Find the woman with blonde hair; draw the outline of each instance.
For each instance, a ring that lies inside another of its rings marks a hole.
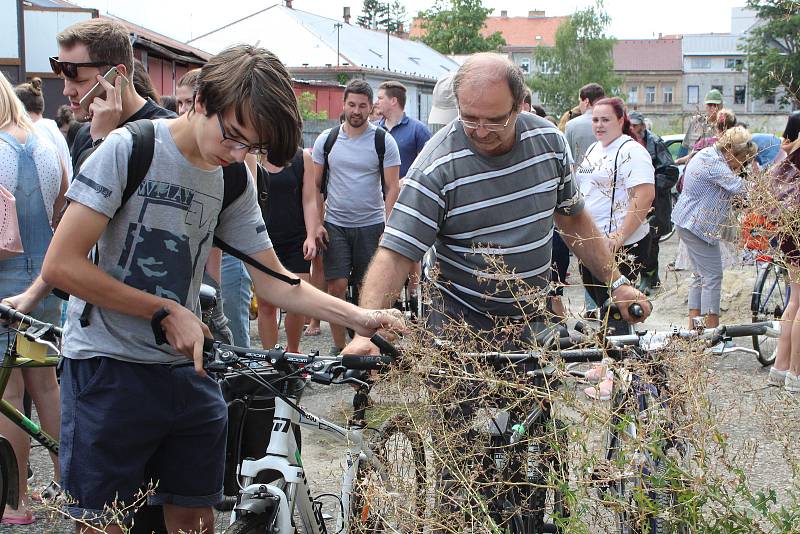
[[[696,153],[685,169],[684,187],[671,216],[681,241],[685,244],[692,270],[688,300],[690,329],[694,317],[705,315],[707,327],[718,327],[723,270],[720,242],[721,234],[729,217],[733,197],[745,193],[745,182],[741,175],[744,167],[755,157],[757,150],[749,132],[743,126],[734,126],[723,133],[715,144]]]
[[[0,299],[21,294],[31,285],[40,273],[44,257],[63,206],[68,177],[54,146],[47,140],[37,135],[32,122],[7,79],[0,72],[0,185],[14,194],[20,236],[24,250],[20,255],[0,261]],[[51,435],[58,436],[60,425],[59,391],[54,368],[14,369],[3,398],[22,411],[23,392],[27,389],[35,405],[43,429]],[[35,520],[29,508],[26,483],[30,441],[28,436],[6,418],[0,416],[0,433],[10,441],[17,458],[20,502],[17,509],[6,509],[2,519],[3,524],[31,524]],[[3,301],[46,322],[58,324],[60,316],[60,301],[52,295],[38,304]],[[4,353],[13,338],[11,331],[0,331],[0,352]],[[52,455],[56,482],[59,476],[57,457]],[[56,493],[58,486],[54,481],[44,495]]]

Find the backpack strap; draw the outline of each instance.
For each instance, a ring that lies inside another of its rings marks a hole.
[[[125,124],[125,128],[130,132],[132,139],[132,147],[128,162],[126,184],[122,194],[121,203],[114,214],[118,214],[140,186],[148,172],[152,162],[155,145],[155,128],[153,122],[148,119],[142,119]],[[94,306],[90,303],[86,302],[80,316],[81,327],[87,327],[90,323],[89,316]],[[99,247],[95,244],[93,251],[93,261],[94,265],[99,265]]]
[[[340,131],[341,125],[331,128],[324,144],[323,152],[324,156],[323,172],[321,180],[320,191],[324,199],[327,199],[327,193],[329,169],[329,163],[328,158],[333,146],[337,139]]]
[[[611,187],[612,191],[611,198],[610,215],[610,219],[607,233],[611,234],[611,227],[613,222],[613,218],[615,197],[615,193],[617,180],[618,162],[618,158],[623,146],[629,142],[633,141],[633,139],[628,139],[623,142],[618,149],[615,156],[614,162],[613,175]]]
[[[386,130],[383,126],[378,126],[375,135],[374,144],[378,159],[379,170],[381,181],[381,186],[384,199],[385,197],[385,183],[384,168],[385,142]]]

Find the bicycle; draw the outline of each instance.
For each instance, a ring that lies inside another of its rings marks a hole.
[[[46,367],[53,367],[57,365],[60,353],[59,348],[62,332],[60,328],[20,313],[5,305],[0,304],[0,321],[8,323],[6,336],[13,332],[17,334],[17,343],[10,343],[3,357],[3,361],[0,367],[0,413],[11,421],[50,452],[58,455],[59,447],[58,440],[44,432],[38,424],[27,417],[2,397],[14,369]],[[0,519],[7,503],[16,509],[20,498],[19,492],[18,469],[16,456],[9,442],[0,435]],[[33,348],[37,344],[53,351],[56,355],[43,354]],[[38,353],[29,358],[22,356],[17,350],[29,351]],[[34,344],[23,349],[16,345],[25,343]],[[9,326],[15,323],[19,326]]]
[[[726,344],[735,337],[768,336],[776,339],[779,334],[777,322],[722,326],[705,331],[698,320],[697,330],[674,329],[667,331],[642,332],[621,336],[607,336],[603,339],[609,346],[605,353],[623,364],[613,369],[614,381],[606,440],[605,462],[592,473],[602,497],[610,497],[616,510],[618,531],[622,534],[688,534],[692,527],[673,510],[681,510],[680,496],[683,490],[682,474],[687,472],[691,458],[690,445],[676,431],[676,403],[670,382],[669,370],[660,355],[677,339],[705,340],[716,355],[739,351],[757,355],[757,350]],[[642,434],[653,441],[643,444]]]
[[[788,272],[785,267],[773,262],[771,256],[759,255],[756,259],[757,276],[754,285],[751,300],[752,321],[756,323],[767,321],[779,321],[788,304],[790,288],[788,277]],[[764,366],[772,365],[776,359],[777,341],[767,336],[754,335],[752,339],[753,347],[758,353],[758,361]]]
[[[204,351],[206,369],[213,373],[236,373],[253,380],[275,394],[275,407],[267,450],[263,458],[242,460],[237,469],[240,490],[223,533],[238,534],[272,532],[283,534],[295,533],[295,515],[308,534],[329,533],[322,509],[324,497],[338,502],[335,532],[421,532],[426,503],[425,490],[426,466],[424,444],[408,417],[402,414],[391,417],[368,439],[366,434],[374,429],[350,423],[342,426],[313,415],[297,404],[307,381],[323,384],[347,384],[370,387],[361,374],[351,372],[385,368],[395,357],[349,356],[327,357],[288,353],[279,347],[267,350],[257,350],[208,341]],[[340,495],[325,494],[312,498],[294,434],[288,430],[298,425],[302,428],[325,433],[329,438],[348,445]],[[398,476],[389,472],[402,467],[409,469]],[[268,381],[261,376],[264,372],[272,375]],[[397,444],[404,440],[404,448]]]

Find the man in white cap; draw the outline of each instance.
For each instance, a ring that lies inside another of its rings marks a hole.
[[[458,114],[456,98],[453,89],[453,79],[456,73],[450,72],[440,78],[437,82],[434,89],[432,99],[432,107],[429,114],[428,121],[429,127],[432,133],[436,133],[443,126],[448,124],[456,118]]]

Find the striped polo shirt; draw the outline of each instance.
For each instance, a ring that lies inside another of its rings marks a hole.
[[[523,317],[527,304],[536,305],[545,294],[528,288],[546,288],[550,278],[554,211],[566,215],[575,215],[583,209],[583,200],[572,179],[571,162],[563,135],[547,120],[531,114],[520,114],[516,121],[517,140],[512,150],[502,156],[486,157],[472,150],[461,124],[457,120],[436,133],[413,163],[387,224],[381,246],[418,262],[432,245],[435,250],[439,274],[435,284],[442,292],[474,311],[488,315],[518,318]]]

